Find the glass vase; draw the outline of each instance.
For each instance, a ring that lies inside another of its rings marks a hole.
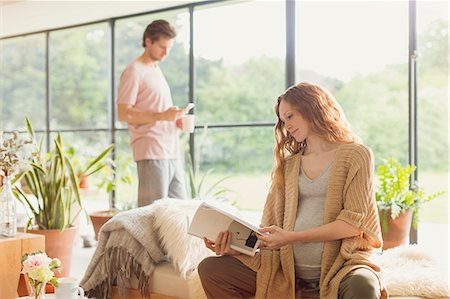
[[[12,175],[4,177],[3,187],[2,191],[0,195],[0,235],[8,237],[15,237],[17,233],[17,227],[16,204],[16,200],[12,192]]]
[[[45,289],[46,283],[44,282],[36,282],[32,280],[29,281],[30,289],[30,295],[27,297],[30,299],[45,299]]]

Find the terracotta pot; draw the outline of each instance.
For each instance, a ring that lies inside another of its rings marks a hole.
[[[382,230],[383,244],[383,250],[395,247],[409,243],[409,235],[411,227],[412,221],[413,211],[414,210],[410,209],[405,212],[401,213],[394,219],[392,219],[390,210],[386,211],[383,211],[383,213],[387,213],[388,227],[387,231]]]
[[[87,189],[89,188],[89,184],[88,177],[84,175],[78,175],[79,183],[79,188],[82,189]]]
[[[117,214],[110,210],[107,210],[103,211],[99,211],[89,214],[91,221],[93,225],[95,236],[95,240],[98,240],[98,235],[101,227],[115,215],[115,214]]]
[[[39,234],[45,236],[45,251],[47,255],[51,258],[58,258],[61,262],[61,273],[56,272],[54,276],[61,277],[65,277],[70,276],[71,263],[72,255],[72,251],[74,244],[78,231],[78,227],[71,227],[73,228],[68,228],[63,231],[57,229],[47,230],[40,230],[32,229],[28,230],[28,233]]]

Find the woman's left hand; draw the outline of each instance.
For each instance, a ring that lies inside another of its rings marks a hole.
[[[219,233],[214,242],[206,238],[203,238],[205,244],[207,248],[208,248],[216,253],[216,255],[236,255],[240,254],[239,252],[235,250],[230,248],[231,236],[231,232],[227,231],[223,231]]]
[[[293,232],[285,230],[277,226],[273,225],[272,226],[260,228],[259,231],[264,235],[256,235],[263,243],[263,247],[274,250],[276,250],[292,242],[292,236]]]

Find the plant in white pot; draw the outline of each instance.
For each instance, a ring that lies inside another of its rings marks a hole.
[[[412,224],[414,228],[417,228],[419,211],[422,205],[442,195],[445,192],[437,192],[430,195],[426,195],[424,189],[418,185],[410,186],[410,176],[415,171],[416,167],[412,165],[407,165],[403,167],[397,160],[390,158],[377,168],[377,177],[378,185],[376,191],[376,200],[378,208],[384,243],[383,250],[405,244],[408,240],[409,232]]]
[[[54,145],[53,149],[46,153],[42,152],[42,141],[38,151],[38,155],[31,164],[31,169],[20,174],[24,179],[30,193],[26,193],[19,187],[15,187],[15,195],[31,214],[26,230],[30,232],[45,235],[46,251],[49,255],[60,259],[63,264],[61,276],[69,276],[70,270],[72,249],[78,228],[73,224],[80,212],[83,211],[78,179],[71,160],[67,153],[61,136],[59,132],[53,141]],[[96,169],[112,148],[111,145],[89,163],[89,169]],[[34,137],[34,131],[31,124],[27,119],[27,129],[29,134]],[[71,212],[74,207],[79,207],[78,211],[74,216]]]

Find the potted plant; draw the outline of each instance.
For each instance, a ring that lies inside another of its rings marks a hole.
[[[114,162],[111,158],[107,162],[107,167],[102,168],[102,173],[100,181],[97,185],[98,188],[104,188],[108,194],[117,190],[117,181],[129,185],[133,184],[132,183],[131,165],[134,163],[131,156],[120,153]],[[118,198],[117,204],[111,207],[109,210],[95,211],[89,214],[93,227],[95,236],[95,240],[98,240],[98,234],[101,228],[105,223],[119,212],[128,210],[136,207],[136,200],[133,198]]]
[[[38,149],[37,157],[31,164],[31,169],[27,170],[19,175],[24,178],[30,193],[25,193],[20,186],[15,188],[15,195],[32,215],[25,229],[32,233],[42,234],[46,236],[45,240],[46,252],[51,256],[59,258],[64,266],[61,273],[62,276],[67,276],[70,272],[72,249],[78,229],[73,223],[83,209],[80,196],[79,182],[71,160],[67,154],[60,134],[53,140],[54,148],[46,153],[42,153],[42,142]],[[88,169],[96,169],[101,162],[112,148],[112,144],[88,164]],[[27,118],[27,131],[34,139],[34,131],[31,124]],[[73,216],[71,212],[73,207],[79,207],[78,212]]]
[[[378,186],[376,192],[376,200],[378,208],[384,244],[383,249],[392,248],[407,243],[410,229],[412,224],[414,228],[417,228],[418,218],[418,213],[422,205],[442,195],[445,192],[437,192],[430,195],[426,195],[423,189],[417,184],[410,186],[410,176],[415,171],[416,167],[412,165],[407,165],[403,167],[397,160],[390,158],[377,168]]]
[[[68,146],[66,151],[67,155],[71,161],[78,179],[80,189],[85,189],[89,188],[89,177],[94,174],[97,173],[106,168],[107,164],[105,156],[99,156],[95,159],[91,158],[89,154],[85,153],[81,153],[81,151],[74,146]],[[113,148],[113,144],[109,150],[104,154],[106,155]]]

